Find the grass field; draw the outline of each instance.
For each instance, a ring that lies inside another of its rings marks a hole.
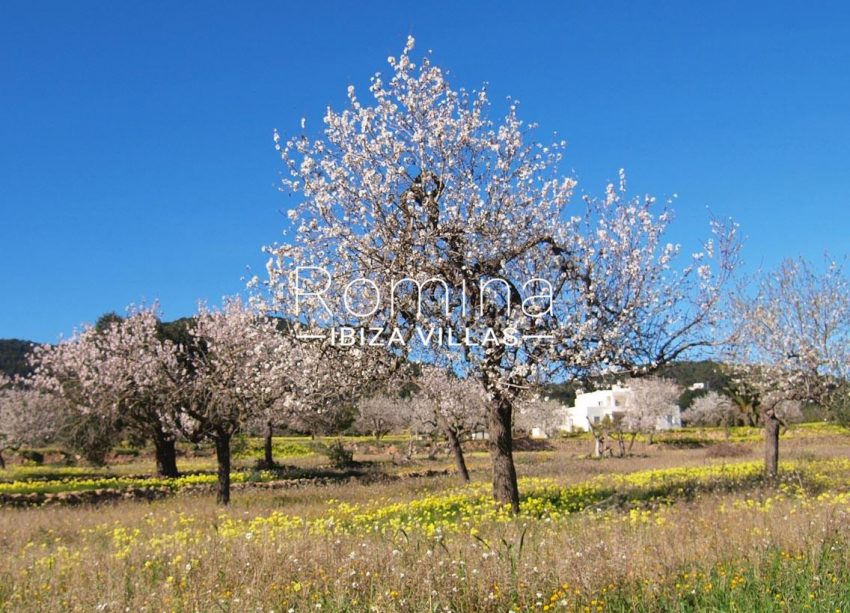
[[[784,435],[782,478],[769,484],[761,477],[758,431],[688,431],[662,438],[659,444],[637,443],[632,458],[596,460],[586,457],[592,443],[581,435],[516,453],[523,497],[520,516],[514,517],[489,499],[488,456],[479,449],[468,454],[474,483],[463,487],[452,474],[399,479],[405,474],[451,468],[449,456],[416,456],[411,464],[395,462],[402,438],[379,445],[364,439],[355,440],[364,471],[376,478],[276,489],[246,487],[235,492],[231,508],[217,508],[211,494],[196,490],[149,503],[132,501],[95,505],[0,510],[0,610],[17,611],[652,611],[850,611],[850,436],[830,426],[814,425],[795,429]],[[107,471],[70,467],[11,467],[0,487],[77,487],[79,482],[102,480],[138,484],[152,465],[144,454]],[[303,474],[323,470],[324,458],[307,439],[279,439],[277,449],[310,449],[278,459]],[[190,479],[204,479],[213,465],[208,457],[181,458],[181,468],[200,471]],[[238,474],[249,475],[256,441],[248,441]]]

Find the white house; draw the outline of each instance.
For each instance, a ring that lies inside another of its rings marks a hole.
[[[616,383],[611,389],[597,391],[585,393],[579,392],[576,397],[575,405],[567,409],[566,422],[561,426],[562,430],[569,432],[579,430],[590,431],[590,421],[594,424],[602,422],[607,416],[613,419],[616,413],[626,413],[633,396],[631,389]],[[672,405],[667,413],[659,415],[655,429],[666,430],[681,427],[681,418],[679,406]]]

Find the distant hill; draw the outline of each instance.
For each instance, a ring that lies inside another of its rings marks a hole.
[[[0,372],[10,376],[26,376],[31,372],[27,361],[27,355],[36,344],[32,342],[18,339],[0,339]]]
[[[684,389],[679,399],[679,406],[684,409],[689,407],[695,398],[705,394],[709,389],[720,393],[726,388],[730,380],[729,375],[723,372],[722,364],[709,360],[701,361],[686,361],[674,362],[663,367],[657,372],[659,376],[673,380]],[[704,383],[706,388],[699,390],[693,390],[687,389],[695,383]]]
[[[723,371],[720,363],[709,360],[701,361],[680,361],[667,364],[656,373],[658,376],[674,380],[680,386],[687,387],[695,383],[705,383],[707,388],[718,391],[728,385],[729,377]]]

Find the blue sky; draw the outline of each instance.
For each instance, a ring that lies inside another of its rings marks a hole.
[[[510,94],[522,101],[522,117],[539,123],[541,141],[555,131],[569,142],[564,170],[574,169],[582,189],[595,194],[625,166],[632,191],[678,196],[674,238],[686,244],[706,234],[707,206],[715,215],[735,217],[746,236],[746,269],[775,265],[782,257],[802,255],[818,262],[824,252],[847,254],[850,223],[850,11],[845,3],[555,2],[544,4],[430,2],[400,3],[47,2],[6,0],[0,8],[0,336],[51,342],[83,322],[133,302],[159,300],[166,319],[192,314],[199,299],[215,302],[242,289],[248,268],[261,275],[265,258],[259,249],[281,238],[288,201],[276,188],[281,167],[272,144],[272,131],[298,132],[300,117],[317,126],[326,106],[342,107],[349,82],[364,91],[372,72],[386,70],[386,56],[399,54],[409,33],[416,37],[419,52],[432,48],[434,61],[450,71],[453,84],[473,88],[486,81],[495,102]]]

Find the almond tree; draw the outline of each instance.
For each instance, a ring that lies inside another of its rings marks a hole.
[[[261,431],[263,435],[263,459],[259,465],[262,469],[273,469],[276,465],[274,458],[273,446],[275,431],[285,425],[288,425],[292,420],[287,411],[276,403],[269,403],[256,414],[252,416],[248,424],[251,429],[255,431]]]
[[[652,444],[654,434],[678,407],[678,399],[681,393],[680,387],[670,380],[652,376],[629,381],[630,395],[623,418],[624,426],[629,431],[647,434],[649,444]],[[670,422],[669,426],[675,425]]]
[[[318,344],[297,342],[297,335],[301,329],[287,326],[236,299],[227,299],[220,310],[201,308],[189,331],[192,341],[187,345],[185,361],[188,365],[181,386],[181,411],[179,423],[182,432],[193,440],[208,439],[215,445],[218,477],[217,501],[228,505],[230,498],[231,442],[234,434],[252,421],[264,419],[280,423],[284,419],[295,420],[299,414],[311,412],[322,413],[342,396],[356,399],[357,388],[368,389],[359,383],[361,377],[377,376],[378,368],[372,368],[368,355],[358,349],[340,350]]]
[[[296,232],[290,241],[270,248],[270,285],[279,300],[331,331],[342,325],[378,330],[391,352],[413,356],[480,380],[488,395],[488,424],[495,499],[518,509],[519,497],[512,451],[512,414],[518,394],[533,384],[581,375],[593,370],[649,370],[711,341],[722,289],[737,257],[734,228],[714,223],[714,234],[693,257],[694,261],[678,272],[671,267],[680,247],[663,241],[671,213],[653,198],[627,198],[622,177],[619,189],[610,184],[603,198],[570,202],[577,182],[559,171],[564,141],[545,146],[532,140],[532,126],[519,119],[517,102],[510,100],[504,118],[493,121],[486,91],[452,90],[443,71],[426,56],[417,67],[412,57],[412,37],[399,58],[389,58],[390,78],[375,74],[370,85],[371,103],[363,103],[350,85],[348,108],[340,113],[328,108],[321,137],[275,138],[287,171],[283,188],[301,200],[289,214]],[[438,328],[444,331],[442,341],[422,333]],[[446,341],[448,333],[461,344]]]
[[[265,409],[268,403],[279,401],[278,388],[284,388],[291,363],[287,345],[282,341],[287,337],[278,330],[276,322],[247,307],[239,299],[228,299],[220,310],[201,308],[189,330],[191,341],[185,349],[188,367],[180,384],[181,400],[179,427],[192,440],[209,439],[215,446],[218,478],[217,502],[227,505],[230,500],[231,443],[233,435]]]
[[[0,469],[7,468],[2,454],[7,451],[16,451],[22,447],[43,444],[50,441],[55,436],[59,418],[56,402],[47,395],[34,390],[25,388],[20,382],[16,383],[4,374],[0,373]]]
[[[588,418],[589,429],[594,439],[594,457],[601,457],[606,455],[615,456],[615,451],[607,441],[612,440],[617,443],[616,457],[624,457],[631,452],[638,435],[642,433],[647,434],[649,444],[652,444],[654,433],[665,426],[674,426],[668,419],[676,408],[680,391],[674,382],[657,377],[650,376],[630,380],[627,388],[628,392],[626,403],[620,410],[616,410],[610,415],[606,415],[598,424]]]
[[[538,394],[534,394],[519,401],[514,417],[515,426],[530,433],[534,428],[540,428],[548,437],[557,434],[561,425],[566,424],[566,408],[560,402]]]
[[[829,261],[825,272],[819,274],[804,260],[785,260],[776,271],[760,275],[754,297],[738,296],[736,302],[738,333],[732,357],[739,377],[755,392],[755,400],[765,428],[765,470],[770,477],[778,473],[779,436],[783,421],[782,410],[787,410],[790,403],[815,403],[828,408],[836,402],[836,395],[844,392],[850,366],[850,285],[841,264]]]
[[[745,376],[740,365],[736,366],[730,363],[724,365],[723,369],[727,376],[727,382],[723,389],[723,393],[730,398],[745,425],[752,427],[759,427],[761,418],[759,407],[759,396],[757,390]],[[738,346],[734,343],[730,346],[736,351]]]
[[[369,433],[378,441],[386,435],[407,425],[407,420],[401,407],[402,400],[398,396],[394,397],[386,394],[381,394],[362,399],[357,405],[358,413],[355,424],[359,431]]]
[[[157,470],[161,476],[177,477],[174,424],[174,405],[177,395],[176,383],[181,372],[176,344],[160,338],[156,306],[148,307],[130,307],[126,318],[111,316],[95,326],[88,326],[64,343],[36,347],[31,356],[35,369],[31,384],[40,390],[55,394],[64,399],[84,418],[110,424],[154,442]]]
[[[730,398],[713,390],[695,398],[690,406],[682,412],[682,421],[688,425],[715,426],[722,426],[727,429],[735,424],[740,416],[740,412]]]
[[[483,430],[487,420],[487,394],[478,381],[470,378],[462,379],[447,371],[433,366],[421,366],[419,375],[415,380],[417,391],[411,399],[412,408],[418,424],[416,430],[442,434],[447,441],[462,481],[468,482],[470,478],[462,447],[463,440],[473,432]]]
[[[104,463],[106,454],[116,442],[119,429],[117,425],[117,399],[105,392],[104,381],[112,381],[112,374],[106,370],[106,361],[101,339],[93,326],[85,326],[82,331],[76,332],[71,338],[56,345],[44,345],[33,348],[28,357],[33,371],[27,382],[29,387],[52,397],[62,404],[64,409],[62,421],[63,438],[67,438],[70,448],[80,451],[91,463],[99,465]]]

